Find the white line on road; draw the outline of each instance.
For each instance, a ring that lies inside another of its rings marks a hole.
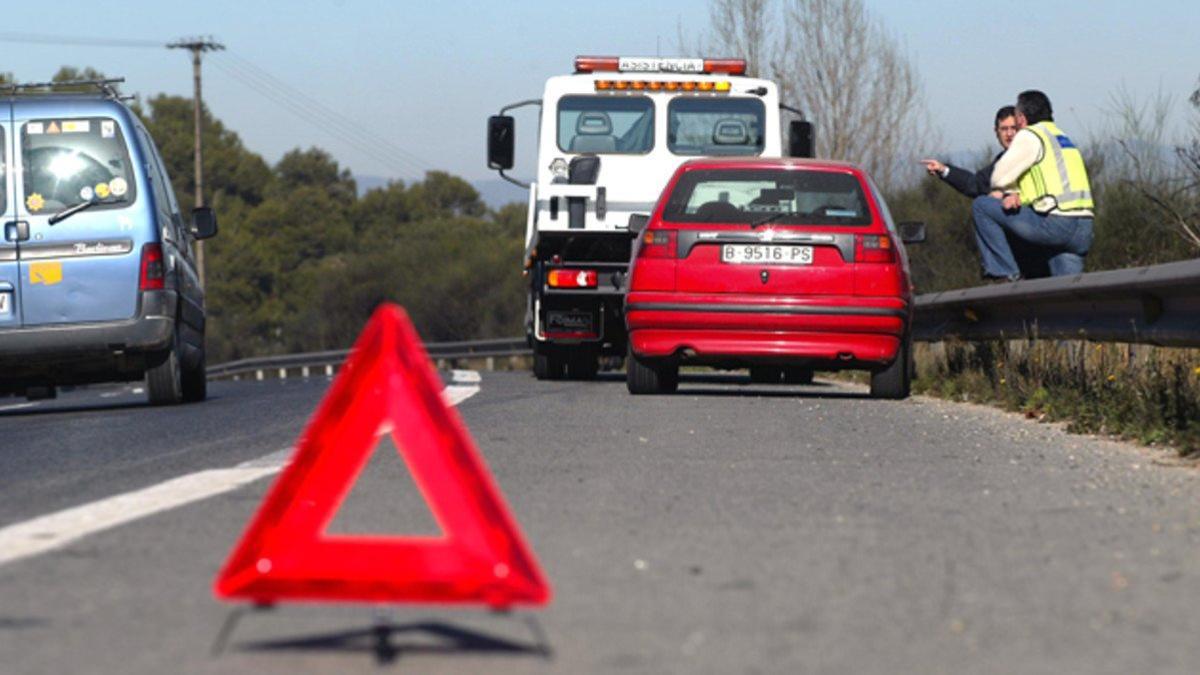
[[[6,411],[13,410],[22,409],[35,406],[37,403],[29,402],[9,405],[5,406],[0,406],[0,411]]]
[[[0,529],[0,565],[60,548],[87,536],[158,513],[234,490],[257,480],[273,475],[281,470],[292,453],[292,448],[286,448],[230,468],[205,470],[174,478],[150,487],[110,497],[15,524]],[[452,384],[445,387],[443,395],[449,405],[457,405],[479,392],[479,384]],[[479,374],[472,371],[453,371],[452,382],[479,382]],[[7,408],[25,407],[32,404],[21,404]]]

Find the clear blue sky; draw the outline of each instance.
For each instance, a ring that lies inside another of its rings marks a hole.
[[[167,42],[188,35],[212,35],[228,47],[228,53],[213,55],[205,68],[205,99],[216,115],[271,162],[292,147],[322,146],[357,174],[413,178],[424,168],[441,168],[473,180],[494,177],[484,167],[484,120],[504,103],[538,96],[547,76],[569,71],[574,54],[674,54],[680,26],[688,33],[707,27],[707,3],[702,0],[608,0],[602,3],[412,1],[366,3],[353,0],[260,3],[211,0],[203,3],[57,1],[51,4],[8,3],[0,41],[5,43],[1,69],[24,81],[48,78],[60,65],[91,66],[128,77],[127,92],[191,95],[190,65],[185,53],[155,49],[13,43],[2,38],[20,33]],[[1160,89],[1176,96],[1181,121],[1186,99],[1200,77],[1200,4],[1194,0],[1080,2],[867,1],[868,8],[903,42],[923,78],[933,124],[947,152],[979,149],[991,142],[990,123],[994,109],[1015,99],[1016,92],[1033,86],[1051,95],[1061,125],[1076,135],[1101,134],[1105,111],[1120,86],[1143,98]],[[301,120],[264,93],[236,78],[257,68],[307,94],[362,131],[356,135],[392,144],[409,155],[403,159],[380,160],[345,141],[356,132],[330,130]],[[533,135],[535,125],[522,119],[518,138]],[[897,110],[897,124],[905,124],[914,111]]]

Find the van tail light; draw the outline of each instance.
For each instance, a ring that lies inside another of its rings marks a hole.
[[[141,291],[152,290],[160,290],[164,288],[165,278],[165,263],[161,243],[147,243],[142,247],[140,266],[140,282],[139,287]]]
[[[549,271],[547,278],[547,285],[552,288],[596,288],[598,284],[598,274],[596,270],[569,269],[554,269]]]
[[[645,231],[642,236],[642,240],[638,256],[642,258],[677,258],[677,234],[675,230],[656,229]]]
[[[855,235],[855,262],[864,263],[894,263],[898,260],[893,241],[888,235]]]

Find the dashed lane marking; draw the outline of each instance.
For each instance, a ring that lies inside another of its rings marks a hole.
[[[292,454],[292,448],[285,448],[253,460],[241,463],[232,468],[204,470],[172,479],[147,488],[121,494],[35,518],[0,529],[0,565],[42,554],[67,545],[90,535],[191,503],[231,491],[279,472]],[[444,388],[443,396],[449,405],[458,405],[480,391],[480,375],[472,371],[452,371],[452,383]],[[10,409],[34,405],[26,403],[0,409]]]

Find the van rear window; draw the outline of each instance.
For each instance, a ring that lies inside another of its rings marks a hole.
[[[124,208],[135,201],[135,178],[125,139],[117,122],[112,118],[93,117],[89,118],[62,118],[30,120],[21,127],[21,158],[24,206],[30,214],[53,213],[82,202],[97,201],[93,209]]]
[[[675,222],[749,223],[769,221],[780,223],[836,225],[863,225],[871,223],[872,219],[860,182],[853,174],[831,171],[802,170],[722,169],[689,171],[682,176],[669,197],[664,212],[664,220]]]

